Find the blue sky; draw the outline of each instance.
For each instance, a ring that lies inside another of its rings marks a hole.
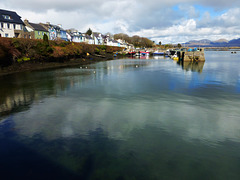
[[[157,42],[168,43],[179,43],[186,42],[190,40],[194,40],[209,39],[214,41],[220,39],[225,39],[229,40],[233,39],[240,38],[240,22],[238,18],[240,15],[240,1],[238,0],[187,0],[136,0],[73,0],[43,0],[39,1],[33,0],[1,0],[0,4],[0,8],[15,11],[21,16],[23,20],[27,19],[31,22],[39,23],[40,22],[49,22],[53,24],[61,24],[64,29],[74,28],[82,32],[86,32],[89,27],[94,31],[105,33],[109,32],[113,34],[118,33],[125,33],[131,36],[136,35],[147,37]]]

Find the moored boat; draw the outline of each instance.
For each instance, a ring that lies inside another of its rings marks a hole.
[[[156,51],[152,54],[155,55],[164,55],[166,53],[162,52]]]
[[[149,52],[148,51],[144,52],[146,51],[140,51],[141,55],[145,56],[149,56]]]
[[[132,56],[136,54],[136,52],[134,51],[130,52],[127,52],[129,53],[127,54]]]

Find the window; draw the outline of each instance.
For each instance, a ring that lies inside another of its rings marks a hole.
[[[10,35],[7,33],[5,33],[5,37],[8,37]]]
[[[13,19],[8,15],[2,15],[4,19],[11,20]]]
[[[11,24],[7,23],[7,28],[10,29],[10,25]]]
[[[44,35],[44,32],[42,32],[42,35]]]
[[[40,35],[40,31],[38,31],[38,35]]]
[[[13,28],[16,29],[16,24],[13,24]]]

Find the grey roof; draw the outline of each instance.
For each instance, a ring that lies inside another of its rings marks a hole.
[[[92,39],[92,37],[88,35],[84,36],[88,39]]]
[[[16,13],[17,12],[11,11],[0,9],[0,22],[6,22],[20,24],[24,24],[22,20],[21,21],[21,17]],[[10,19],[6,19],[2,16],[4,15],[6,15],[10,16]]]
[[[50,27],[52,27],[57,31],[67,31],[65,30],[61,27],[57,25],[49,24]]]
[[[29,25],[30,25],[35,29],[33,30],[41,31],[48,32],[44,27],[39,24],[31,23],[29,21]]]

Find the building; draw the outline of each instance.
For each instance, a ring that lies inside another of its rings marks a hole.
[[[24,24],[20,17],[16,12],[12,11],[11,11],[0,9],[0,37],[7,37],[12,38],[17,37],[15,38],[23,37],[24,29]]]
[[[94,32],[92,35],[94,43],[94,44],[99,45],[103,45],[103,35],[100,33]]]
[[[48,37],[49,39],[49,34],[48,30],[47,30],[40,24],[31,23],[27,20],[24,20],[24,23],[26,28],[29,33],[29,38],[32,39],[43,39],[44,34],[46,34]]]
[[[49,39],[52,40],[61,40],[68,41],[67,32],[67,31],[62,28],[62,25],[58,24],[60,25],[56,25],[50,24],[48,21],[46,24],[40,23],[40,25],[42,25],[49,33]]]
[[[68,31],[67,29],[67,34],[69,34],[71,38],[71,40],[69,41],[74,42],[79,42],[77,43],[85,42],[85,38],[84,34],[83,34],[77,30],[75,29],[69,29]]]

